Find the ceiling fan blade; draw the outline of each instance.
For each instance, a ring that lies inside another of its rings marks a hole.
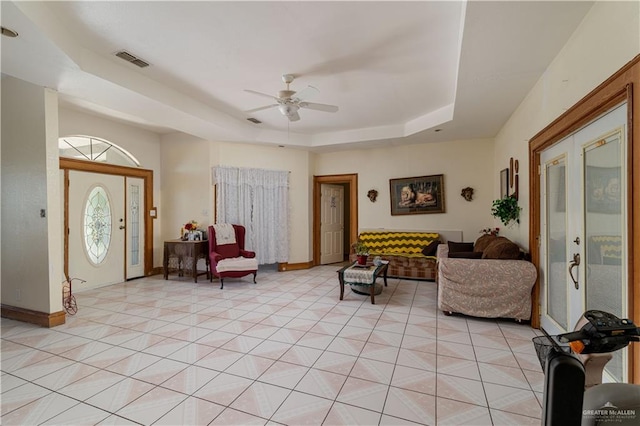
[[[294,112],[288,115],[287,116],[291,122],[299,121],[300,119],[300,117],[297,111]]]
[[[268,109],[279,106],[277,105],[279,104],[271,104],[273,105],[269,105],[252,109],[244,111],[244,112],[249,113],[251,113],[267,109]]]
[[[304,102],[300,102],[298,105],[302,108],[304,108],[321,111],[334,113],[338,111],[339,107],[337,106],[324,104],[314,103]]]
[[[252,90],[246,89],[243,91],[250,93],[260,96],[275,100],[278,100],[278,98],[271,95],[260,92],[259,92]]]
[[[319,93],[318,89],[312,86],[308,85],[305,89],[303,89],[296,94],[295,99],[298,101],[302,101],[302,100],[311,98]]]

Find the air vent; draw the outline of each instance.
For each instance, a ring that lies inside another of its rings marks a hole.
[[[149,63],[123,50],[116,53],[115,55],[120,58],[137,66],[141,68],[143,68],[149,66]]]
[[[247,118],[247,120],[255,124],[260,124],[263,123],[259,120],[255,118],[251,117],[249,118]]]
[[[149,63],[146,62],[140,59],[134,59],[136,60],[130,62],[133,63],[133,64],[139,66],[137,67],[143,68],[149,66]]]

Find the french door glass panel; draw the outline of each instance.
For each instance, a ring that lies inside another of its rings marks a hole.
[[[571,135],[569,137],[543,152],[541,158],[541,186],[543,190],[541,202],[541,237],[541,257],[544,261],[541,266],[542,313],[541,322],[542,326],[548,333],[553,335],[571,331],[584,311],[584,292],[579,283],[580,274],[576,267],[572,271],[574,278],[579,281],[577,286],[571,278],[569,271],[570,262],[575,254],[582,256],[579,235],[582,227],[576,217],[580,217],[581,192],[569,190],[577,183],[581,182],[579,164],[576,159],[578,151]]]
[[[567,273],[568,268],[566,251],[567,233],[567,226],[566,167],[565,156],[552,161],[546,165],[546,219],[547,273],[546,314],[564,330],[569,330],[569,321],[567,307],[567,282],[568,278]]]
[[[626,256],[623,237],[626,227],[624,194],[626,194],[623,159],[623,133],[621,128],[585,145],[583,154],[584,162],[583,168],[585,177],[584,196],[586,207],[584,212],[586,256],[584,281],[587,309],[597,309],[612,313],[624,319],[627,315],[627,288],[626,271],[623,267]],[[623,381],[625,371],[624,364],[624,351],[616,351],[613,358],[606,366],[606,370],[615,381]]]

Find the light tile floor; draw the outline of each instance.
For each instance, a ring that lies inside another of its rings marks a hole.
[[[531,327],[507,321],[443,315],[437,308],[435,283],[392,279],[372,306],[369,297],[355,294],[347,287],[344,301],[340,301],[336,265],[289,272],[260,271],[256,286],[248,279],[227,281],[224,290],[208,282],[192,283],[188,277],[166,281],[157,276],[75,293],[80,311],[63,325],[49,330],[6,319],[1,320],[1,424],[6,425],[66,424],[253,425],[277,424],[370,425],[536,425],[540,423],[543,376],[531,340],[537,333]]]

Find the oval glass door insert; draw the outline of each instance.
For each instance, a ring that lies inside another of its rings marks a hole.
[[[91,262],[96,265],[100,264],[105,258],[108,252],[110,244],[112,224],[111,209],[109,199],[105,190],[102,186],[96,186],[91,191],[86,201],[84,217],[84,239],[86,252]]]

